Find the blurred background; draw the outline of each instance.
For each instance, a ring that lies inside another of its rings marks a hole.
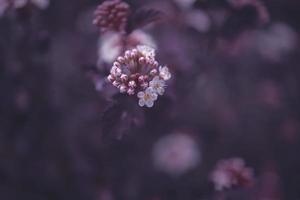
[[[95,10],[102,0],[29,0],[13,4],[13,0],[0,0],[0,200],[7,200],[190,200],[300,200],[300,194],[300,141],[300,68],[300,46],[299,42],[300,20],[300,0],[127,0],[132,11],[144,8],[159,10],[164,14],[161,20],[135,31],[134,39],[141,40],[156,47],[158,61],[168,65],[172,75],[165,93],[151,109],[139,107],[135,99],[125,95],[118,95],[115,88],[107,86],[104,80],[114,58],[115,50],[109,42],[114,37],[101,34],[92,23]],[[222,184],[227,175],[210,178],[220,161],[232,158],[243,160],[246,169],[251,170],[251,183],[244,187],[243,182],[234,182],[221,192],[215,185]]]

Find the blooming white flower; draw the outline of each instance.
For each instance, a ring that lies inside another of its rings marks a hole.
[[[155,49],[151,47],[144,45],[138,45],[137,48],[137,50],[143,54],[146,58],[149,58],[154,59],[155,57]]]
[[[165,79],[165,81],[170,79],[171,77],[171,72],[170,74],[169,70],[167,66],[162,67],[161,65],[159,68],[159,75],[164,81]]]
[[[164,89],[166,85],[164,80],[160,79],[159,76],[155,76],[152,81],[150,81],[149,85],[154,91],[160,95],[164,95],[163,94],[165,90],[166,89]]]
[[[157,100],[158,95],[157,95],[153,89],[149,87],[150,88],[148,88],[143,92],[139,92],[137,95],[137,96],[139,99],[139,104],[142,108],[145,105],[150,108],[151,107],[154,105],[154,101]]]

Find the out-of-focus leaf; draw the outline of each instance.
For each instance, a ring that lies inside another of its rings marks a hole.
[[[114,96],[114,100],[108,108],[104,112],[102,116],[102,120],[101,121],[103,129],[102,130],[104,139],[121,139],[125,135],[129,133],[129,131],[134,131],[135,128],[140,127],[144,122],[144,115],[142,111],[136,104],[137,103],[130,100],[133,100],[121,94]]]
[[[220,31],[224,37],[228,38],[233,38],[240,34],[243,31],[255,28],[257,26],[258,14],[256,9],[252,6],[247,6],[242,9],[233,11],[231,16],[226,20],[222,27]]]
[[[149,24],[157,21],[163,18],[163,13],[160,11],[152,9],[138,9],[129,19],[129,20],[127,28],[127,33],[131,33],[134,30],[138,28],[141,28]]]
[[[85,64],[87,65],[81,65],[80,67],[83,73],[94,73],[98,74],[99,73],[99,69],[94,65],[90,64]]]

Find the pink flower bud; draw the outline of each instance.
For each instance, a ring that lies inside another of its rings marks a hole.
[[[128,86],[133,88],[137,86],[135,81],[129,81]]]
[[[130,88],[127,90],[127,93],[130,95],[134,95],[135,93],[134,89]]]
[[[140,57],[139,60],[140,65],[141,64],[145,64],[146,62],[146,61],[145,57]]]
[[[121,85],[120,87],[120,91],[121,93],[125,93],[127,91],[127,87],[125,85]]]
[[[123,82],[126,82],[128,80],[128,76],[126,74],[122,74],[121,77],[120,77]]]
[[[120,83],[117,81],[113,81],[113,83],[112,83],[115,87],[119,87]]]
[[[112,76],[114,75],[108,75],[107,80],[110,82],[112,82],[116,79]]]
[[[144,80],[144,76],[142,75],[138,77],[138,81],[141,82],[145,81]]]
[[[117,61],[120,63],[125,63],[125,59],[124,58],[120,56],[120,57],[117,58]]]
[[[118,62],[114,62],[113,65],[119,68],[121,67],[121,64]]]
[[[152,69],[150,72],[151,77],[152,76],[154,76],[158,73],[157,69]]]

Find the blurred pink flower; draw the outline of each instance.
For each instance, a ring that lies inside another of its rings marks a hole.
[[[286,55],[296,48],[297,40],[298,40],[297,35],[291,27],[286,24],[282,23],[274,23],[269,29],[260,31],[257,34],[255,39],[256,41],[256,47],[259,53],[265,58],[272,61],[277,61],[279,60]]]
[[[171,175],[176,175],[174,176],[180,175],[197,166],[201,159],[201,154],[198,146],[196,142],[189,135],[181,133],[176,133],[168,135],[161,138],[154,144],[153,149],[153,155],[154,165],[157,169],[167,173]]]
[[[211,26],[211,20],[207,14],[207,13],[199,9],[195,10],[192,10],[186,13],[185,18],[186,24],[192,27],[196,30],[200,32],[204,32],[204,33],[210,30]]]
[[[245,161],[240,158],[230,158],[232,159],[222,160],[218,162],[210,177],[211,181],[214,183],[216,191],[217,190],[229,189],[235,186],[247,186],[252,185],[253,181],[253,173],[251,168],[246,167],[244,162]]]
[[[109,1],[105,1],[97,7],[96,11],[95,12],[95,18],[93,22],[96,26],[100,28],[101,32],[112,31],[114,31],[124,33],[125,31],[129,15],[130,15],[130,6],[126,3],[120,0],[111,0]]]
[[[15,9],[23,8],[24,7],[30,4],[35,6],[39,8],[40,9],[46,9],[49,5],[49,0],[0,0],[0,16],[3,15],[6,10],[10,8]]]

